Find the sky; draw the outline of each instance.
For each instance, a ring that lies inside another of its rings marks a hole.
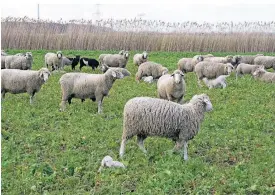
[[[114,4],[103,1],[96,7],[96,1],[62,1],[48,1],[40,2],[40,18],[42,19],[59,20],[60,18],[67,21],[73,19],[106,19],[110,18],[117,19],[128,19],[138,17],[151,20],[162,20],[166,22],[178,22],[191,21],[204,22],[204,21],[213,23],[225,21],[241,22],[246,21],[275,21],[275,2],[263,0],[259,3],[252,0],[248,1],[241,0],[221,1],[208,0],[209,4],[205,4],[206,1],[183,1],[164,0],[154,1],[149,1],[151,4],[146,3],[146,1],[138,1],[140,4],[129,4],[129,1],[119,1]],[[19,3],[24,1],[18,1],[18,3],[1,4],[1,17],[13,16],[16,17],[22,17],[27,16],[33,18],[37,18],[37,1],[28,1],[32,3]],[[98,10],[99,14],[95,14]]]

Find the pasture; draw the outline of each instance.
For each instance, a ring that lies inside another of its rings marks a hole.
[[[5,100],[1,102],[2,146],[2,194],[127,194],[131,193],[136,194],[275,194],[275,85],[256,81],[247,75],[236,82],[234,72],[227,80],[228,86],[224,89],[217,89],[199,88],[194,73],[186,73],[187,93],[185,100],[189,100],[193,95],[204,93],[208,94],[213,105],[214,111],[207,113],[198,135],[190,141],[188,150],[189,160],[184,162],[180,154],[171,154],[167,151],[174,147],[173,141],[168,139],[155,137],[146,139],[145,146],[148,151],[147,155],[143,154],[136,144],[136,138],[131,139],[126,146],[126,152],[122,161],[128,169],[103,169],[101,173],[97,172],[103,157],[109,155],[120,161],[118,156],[122,132],[123,116],[123,108],[126,102],[133,97],[142,96],[157,97],[156,83],[150,84],[142,82],[137,84],[134,77],[138,67],[133,65],[132,58],[136,52],[132,52],[126,68],[133,74],[121,80],[117,80],[110,91],[109,96],[103,99],[103,114],[97,114],[97,103],[87,100],[83,103],[78,99],[73,99],[71,105],[67,105],[66,112],[59,112],[59,106],[61,99],[61,90],[58,82],[62,73],[54,73],[36,96],[33,105],[29,105],[29,96],[25,94],[12,95],[7,93]],[[199,53],[167,52],[150,52],[149,60],[163,64],[171,72],[176,69],[178,60],[183,57],[192,57]],[[96,58],[102,53],[117,53],[117,51],[97,51],[63,50],[65,56],[79,55]],[[33,50],[34,62],[33,69],[37,70],[44,65],[44,55],[49,51],[41,50]],[[91,67],[83,67],[82,72],[93,73]],[[11,55],[25,50],[5,50]],[[216,56],[224,56],[237,53],[213,53]],[[67,66],[64,71],[71,72],[71,67]],[[94,73],[102,73],[98,69]],[[75,71],[80,71],[78,65]],[[268,56],[272,53],[263,53]]]

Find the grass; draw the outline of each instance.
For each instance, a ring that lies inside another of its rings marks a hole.
[[[61,100],[61,91],[58,81],[62,74],[53,74],[37,95],[33,105],[29,105],[29,98],[27,94],[7,95],[1,105],[2,139],[2,186],[1,190],[3,194],[125,194],[131,193],[136,194],[275,194],[275,90],[274,84],[268,84],[256,81],[247,76],[236,81],[233,75],[228,78],[228,87],[224,89],[209,90],[205,87],[198,88],[194,73],[186,74],[187,89],[186,101],[190,99],[194,94],[207,93],[210,97],[214,110],[207,114],[198,134],[189,144],[189,159],[186,163],[179,154],[170,154],[166,152],[173,148],[173,142],[168,139],[155,137],[146,139],[145,144],[149,154],[145,155],[138,149],[134,138],[126,144],[126,152],[122,162],[127,165],[127,169],[104,169],[99,175],[97,171],[104,156],[109,155],[119,161],[118,154],[122,132],[123,112],[124,104],[130,99],[137,96],[145,96],[156,97],[156,84],[136,83],[134,77],[137,70],[130,59],[127,66],[133,76],[115,82],[107,98],[103,102],[103,114],[97,115],[97,104],[89,100],[82,103],[79,99],[73,99],[71,105],[67,107],[66,112],[59,112],[59,104]],[[198,53],[162,52],[150,52],[150,59],[163,64],[171,71],[175,69],[177,61],[184,56],[193,56]],[[100,54],[111,51],[63,51],[67,55],[77,54],[97,58]],[[43,66],[43,56],[47,51],[38,50],[33,52],[35,64],[33,69],[38,69]],[[83,72],[93,73],[90,67],[84,67]],[[218,56],[223,56],[235,53],[212,53]],[[12,55],[23,50],[8,50]],[[66,72],[71,72],[71,67],[65,67]]]

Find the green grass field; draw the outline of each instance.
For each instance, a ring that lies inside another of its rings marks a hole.
[[[127,165],[127,169],[104,169],[101,173],[97,173],[103,156],[110,155],[117,161],[122,132],[123,114],[123,108],[126,102],[133,97],[142,96],[156,97],[156,84],[135,83],[135,75],[137,68],[132,64],[133,51],[127,66],[132,76],[115,82],[109,94],[103,101],[103,114],[97,115],[97,104],[89,99],[82,103],[79,99],[73,99],[71,105],[67,105],[66,112],[59,112],[59,106],[61,99],[61,91],[58,83],[61,73],[53,74],[35,97],[34,105],[29,105],[29,96],[25,94],[12,95],[8,93],[1,105],[2,139],[2,186],[1,190],[3,194],[127,194],[187,194],[275,194],[275,86],[257,81],[247,76],[236,81],[233,73],[227,80],[228,88],[209,90],[205,87],[199,89],[194,72],[186,74],[187,92],[184,100],[189,100],[193,95],[204,93],[209,94],[214,110],[207,114],[198,134],[189,144],[189,160],[185,162],[179,154],[171,154],[166,151],[173,149],[174,144],[172,140],[154,137],[146,139],[145,146],[148,151],[147,155],[143,154],[136,144],[136,138],[131,139],[126,146],[126,152],[122,162]],[[150,60],[160,63],[169,68],[170,73],[176,68],[176,62],[183,57],[191,57],[198,53],[162,52],[150,52]],[[38,69],[44,66],[44,55],[47,51],[33,51],[34,61],[33,69]],[[109,52],[93,51],[62,51],[66,55],[79,54],[83,56],[98,58],[99,54]],[[216,56],[223,56],[236,53],[212,53]],[[90,67],[84,67],[82,72],[93,72]],[[9,49],[8,53],[13,54],[23,51]],[[71,67],[65,67],[66,72],[71,72]],[[80,71],[78,65],[75,71]],[[94,73],[100,73],[99,69]]]

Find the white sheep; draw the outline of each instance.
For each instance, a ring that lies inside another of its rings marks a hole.
[[[199,55],[197,55],[192,58],[183,58],[179,60],[177,66],[178,64],[178,69],[185,73],[189,72],[193,72],[195,65],[200,62],[204,60],[203,56]]]
[[[259,56],[263,56],[263,54],[257,54],[255,55],[235,55],[232,60],[232,64],[235,66],[236,66],[242,63],[246,64],[250,64],[253,65],[254,63],[254,59]]]
[[[217,77],[218,78],[212,79],[210,80],[205,77],[202,79],[205,84],[209,89],[222,87],[223,89],[226,88],[227,84],[226,81],[226,77],[231,76],[229,75],[221,75]]]
[[[40,91],[42,85],[46,82],[51,74],[47,68],[41,68],[41,69],[37,71],[31,70],[25,70],[9,69],[1,70],[1,93],[3,100],[6,92],[7,93],[8,92],[14,94],[23,93],[27,92],[30,96],[30,104],[32,104],[35,93],[39,92],[39,89]]]
[[[66,57],[62,57],[62,65],[61,66],[63,70],[64,66],[68,65],[72,65],[72,61]]]
[[[103,60],[106,55],[110,55],[108,54],[100,54],[99,59],[99,65],[101,66],[103,64]],[[118,54],[120,55],[123,55],[125,51],[124,50],[121,50],[121,52],[120,50]]]
[[[101,164],[101,165],[98,171],[98,172],[102,172],[101,171],[104,167],[108,167],[108,168],[112,167],[125,168],[125,165],[122,163],[118,161],[114,161],[112,157],[108,156],[106,156],[102,159]]]
[[[199,86],[202,87],[200,81],[205,77],[209,79],[213,79],[216,78],[221,75],[230,75],[233,69],[234,69],[233,65],[229,64],[230,63],[225,64],[221,63],[216,63],[204,61],[200,62],[195,66],[195,72],[197,77],[198,83]]]
[[[31,52],[27,52],[25,56],[6,56],[5,59],[5,68],[8,69],[16,69],[27,70],[32,68],[33,60],[33,58]]]
[[[134,65],[138,65],[138,66],[143,63],[147,61],[148,59],[148,54],[145,50],[142,54],[135,54],[133,58],[133,61]]]
[[[175,70],[170,76],[170,74],[166,74],[160,77],[157,83],[157,85],[158,97],[162,99],[167,99],[167,100],[176,102],[182,104],[183,100],[186,90],[186,85],[184,80],[184,76],[183,72],[179,70]]]
[[[129,73],[129,71],[128,70],[124,68],[114,67],[108,67],[107,65],[103,64],[102,63],[101,69],[104,74],[107,70],[111,69],[120,70],[121,73],[125,76],[130,76]]]
[[[201,124],[204,118],[204,113],[212,110],[212,105],[209,97],[205,94],[193,96],[189,103],[183,104],[183,105],[162,99],[146,97],[137,97],[129,100],[125,105],[124,110],[124,114],[122,139],[119,153],[121,158],[124,156],[126,141],[135,136],[137,136],[137,144],[142,151],[146,153],[143,141],[149,136],[159,136],[169,138],[176,142],[174,150],[182,149],[184,146],[184,160],[188,160],[187,147],[187,142],[193,138],[198,133]]]
[[[262,66],[258,68],[257,68],[253,74],[253,77],[258,80],[269,83],[275,83],[275,73],[266,71],[264,68],[266,67]]]
[[[71,103],[72,98],[78,98],[82,100],[89,98],[93,101],[98,101],[98,113],[102,113],[102,106],[103,98],[108,95],[108,93],[116,79],[121,79],[125,77],[120,68],[114,68],[108,70],[103,74],[98,74],[76,73],[66,73],[60,78],[59,82],[61,86],[62,96],[62,100],[60,106],[60,111],[64,111],[66,106],[66,102]],[[128,72],[127,77],[131,74],[126,70],[123,70]]]
[[[254,65],[242,63],[238,65],[236,69],[236,81],[238,77],[243,75],[246,74],[251,74],[252,76],[252,74],[256,69],[260,67],[260,65]]]
[[[155,79],[157,79],[163,75],[167,73],[168,73],[168,69],[160,64],[153,62],[149,61],[141,64],[138,68],[138,72],[136,74],[136,80],[139,81],[140,81],[142,77],[148,76],[152,76]]]
[[[229,55],[225,57],[209,57],[204,59],[204,61],[216,63],[232,63],[233,57],[234,56]]]
[[[152,76],[148,76],[146,77],[142,77],[142,80],[145,82],[149,83],[153,83],[154,82],[154,78]]]
[[[265,69],[273,68],[275,72],[275,57],[273,56],[259,56],[254,59],[254,63],[257,65],[264,65]]]
[[[127,64],[129,58],[129,54],[128,51],[125,51],[123,55],[119,54],[109,54],[104,57],[103,60],[102,64],[105,64],[110,67],[116,67],[125,68]]]
[[[52,67],[52,71],[57,70],[62,68],[62,59],[63,55],[61,51],[57,51],[57,53],[49,53],[45,54],[45,66],[48,68],[50,66]]]

